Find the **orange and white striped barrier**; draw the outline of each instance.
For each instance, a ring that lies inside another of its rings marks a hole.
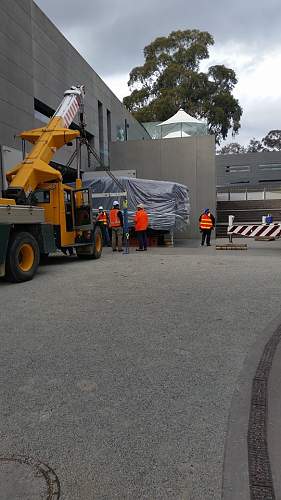
[[[265,218],[263,216],[263,224],[234,224],[234,216],[229,216],[229,223],[227,233],[231,241],[233,235],[242,237],[255,238],[261,237],[280,238],[281,236],[281,222],[271,223],[268,224],[264,222]]]

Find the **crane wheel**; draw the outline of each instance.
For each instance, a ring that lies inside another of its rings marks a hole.
[[[94,230],[94,234],[93,239],[94,240],[93,244],[80,247],[76,247],[76,253],[79,258],[84,259],[97,259],[101,257],[103,244],[102,234],[101,230],[99,226],[96,226]]]
[[[103,243],[103,239],[101,230],[99,226],[96,226],[95,230],[94,231],[94,254],[93,258],[96,259],[100,258],[102,253]]]
[[[10,240],[6,260],[6,280],[12,282],[24,282],[32,279],[38,267],[40,258],[39,246],[33,235],[27,232],[20,232],[13,234]]]

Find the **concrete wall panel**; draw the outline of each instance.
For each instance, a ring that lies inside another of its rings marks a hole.
[[[137,177],[151,179],[173,181],[181,183],[187,186],[190,192],[191,208],[191,213],[190,226],[186,234],[182,234],[182,236],[194,237],[199,237],[198,224],[198,219],[201,212],[207,205],[215,214],[216,202],[215,163],[215,142],[212,136],[200,136],[181,139],[170,139],[147,141],[129,141],[125,143],[111,143],[111,167],[113,170],[128,169],[136,169],[137,173]]]
[[[149,137],[141,125],[137,123],[102,80],[32,0],[1,0],[0,33],[0,99],[1,105],[0,128],[0,144],[15,147],[13,134],[32,127],[39,124],[34,117],[34,97],[51,108],[56,109],[62,99],[64,91],[72,85],[81,83],[85,85],[86,89],[85,109],[88,132],[95,136],[95,148],[99,145],[98,137],[99,133],[98,120],[98,99],[103,105],[104,112],[105,150],[107,150],[107,135],[106,112],[107,108],[111,113],[111,134],[112,140],[117,140],[117,127],[124,126],[125,117],[129,124],[130,136],[136,138]],[[59,156],[62,161],[67,161],[69,154],[69,148],[66,154],[60,152]]]
[[[3,120],[3,122],[12,127],[13,127],[14,133],[13,135],[22,131],[28,129],[33,126],[34,121],[33,120],[33,115],[30,114],[21,109],[6,102],[0,99],[0,121]]]
[[[29,54],[31,50],[31,45],[32,39],[30,19],[25,15],[23,10],[17,7],[14,1],[9,2],[10,7],[14,6],[17,13],[13,15],[9,10],[11,9],[6,10],[7,5],[3,6],[1,1],[0,31],[10,39],[15,42],[22,52]]]
[[[0,74],[0,99],[5,102],[5,96],[9,95],[13,99],[11,99],[14,106],[20,110],[30,114],[30,111],[33,107],[33,96],[25,92],[16,86],[6,79],[4,79]],[[1,61],[1,55],[0,58]]]

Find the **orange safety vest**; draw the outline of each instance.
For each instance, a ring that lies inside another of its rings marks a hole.
[[[98,213],[97,217],[97,221],[102,223],[103,225],[107,225],[107,216],[105,211]]]
[[[134,218],[135,226],[135,230],[138,231],[144,231],[147,229],[149,221],[147,212],[143,209],[136,211]]]
[[[110,210],[109,219],[110,217],[110,224],[111,228],[117,227],[121,227],[121,223],[119,218],[118,215],[119,209],[114,209],[114,208]]]
[[[200,229],[203,230],[209,230],[213,228],[213,222],[211,218],[208,214],[203,214],[201,217],[199,224]]]

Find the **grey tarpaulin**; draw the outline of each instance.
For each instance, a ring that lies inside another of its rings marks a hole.
[[[184,230],[189,222],[190,207],[188,187],[174,182],[140,179],[125,177],[118,177],[118,180],[128,195],[128,206],[129,226],[133,226],[133,217],[138,203],[143,203],[145,208],[149,215],[150,227],[156,230],[170,230],[175,229],[180,230]],[[93,192],[93,205],[96,210],[100,204],[107,210],[111,209],[113,198],[95,198],[94,193],[109,193],[120,192],[120,187],[118,187],[110,177],[106,176],[82,182],[84,186],[92,188]],[[120,207],[122,207],[122,199],[115,198],[120,202]]]

